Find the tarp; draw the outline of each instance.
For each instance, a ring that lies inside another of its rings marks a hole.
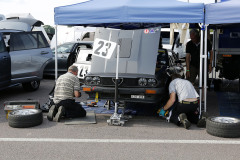
[[[159,23],[204,23],[204,3],[188,3],[175,0],[120,0],[116,1],[110,0],[92,0],[80,3],[66,6],[57,7],[54,9],[55,15],[55,25],[78,25],[93,26],[97,27],[101,26],[115,28],[119,28],[124,26],[118,24],[126,24],[128,23],[136,25],[140,28],[147,27],[151,24],[153,25],[155,24],[159,26],[158,22]],[[146,23],[148,26],[145,26]]]
[[[205,24],[218,24],[235,23],[240,23],[240,0],[230,0],[222,2],[218,3],[208,4],[205,6]]]

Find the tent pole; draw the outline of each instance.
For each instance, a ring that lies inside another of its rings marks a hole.
[[[200,103],[200,114],[201,116],[202,103],[201,105],[202,99],[202,66],[203,68],[202,64],[203,60],[202,61],[203,57],[203,44],[204,46],[203,41],[203,33],[204,29],[205,29],[203,24],[199,25],[201,26],[201,37],[200,42],[201,40],[200,45],[200,64],[199,79],[199,89]]]
[[[204,39],[205,37],[204,43],[205,41],[204,45],[205,43],[204,48],[204,112],[206,112],[207,94],[207,82],[208,70],[207,59],[208,61],[207,56],[208,58],[207,54],[208,56],[207,43],[207,25],[205,25],[205,34]]]
[[[216,41],[215,37],[216,35],[216,31],[214,28],[213,33],[213,44],[212,42],[213,46],[212,44],[213,48],[213,65],[212,63],[214,70],[214,77],[216,80],[216,61],[217,57],[216,52],[216,44],[215,46]],[[213,71],[212,72],[213,74]]]
[[[58,76],[58,69],[57,71],[58,67],[58,60],[57,57],[58,57],[57,53],[58,55],[57,50],[57,29],[58,25],[56,25],[55,28],[55,39],[56,37],[55,44],[55,82],[57,80]]]

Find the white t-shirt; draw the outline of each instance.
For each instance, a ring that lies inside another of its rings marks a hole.
[[[199,97],[199,96],[191,82],[187,80],[178,78],[176,79],[172,80],[169,86],[169,94],[172,94],[170,93],[175,92],[177,94],[178,98],[178,100],[179,102],[188,98],[195,98]]]

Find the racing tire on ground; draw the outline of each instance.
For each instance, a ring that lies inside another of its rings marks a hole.
[[[22,85],[24,90],[29,91],[34,91],[38,90],[40,85],[40,81],[30,81],[32,82],[22,83]]]
[[[219,137],[230,138],[235,138],[240,137],[240,119],[231,117],[227,117],[221,116],[217,117],[214,116],[210,117],[209,117],[206,122],[206,130],[208,134]]]
[[[35,126],[40,125],[43,121],[43,115],[41,110],[39,109],[21,109],[19,110],[15,110],[10,112],[8,116],[8,120],[9,126],[13,127],[14,128],[26,128]]]

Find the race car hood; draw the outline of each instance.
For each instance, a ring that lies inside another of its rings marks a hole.
[[[97,56],[94,54],[97,49],[98,51],[101,46],[98,45],[103,43],[95,43],[97,39],[98,40],[109,41],[114,42],[120,45],[119,57],[119,63],[118,74],[140,74],[155,75],[156,60],[157,58],[160,33],[161,27],[157,28],[153,28],[134,30],[123,30],[107,29],[103,28],[96,31],[96,37],[94,44],[93,54],[91,68],[91,74],[104,73],[116,73],[117,53],[117,49],[114,50],[110,58],[105,58]]]

